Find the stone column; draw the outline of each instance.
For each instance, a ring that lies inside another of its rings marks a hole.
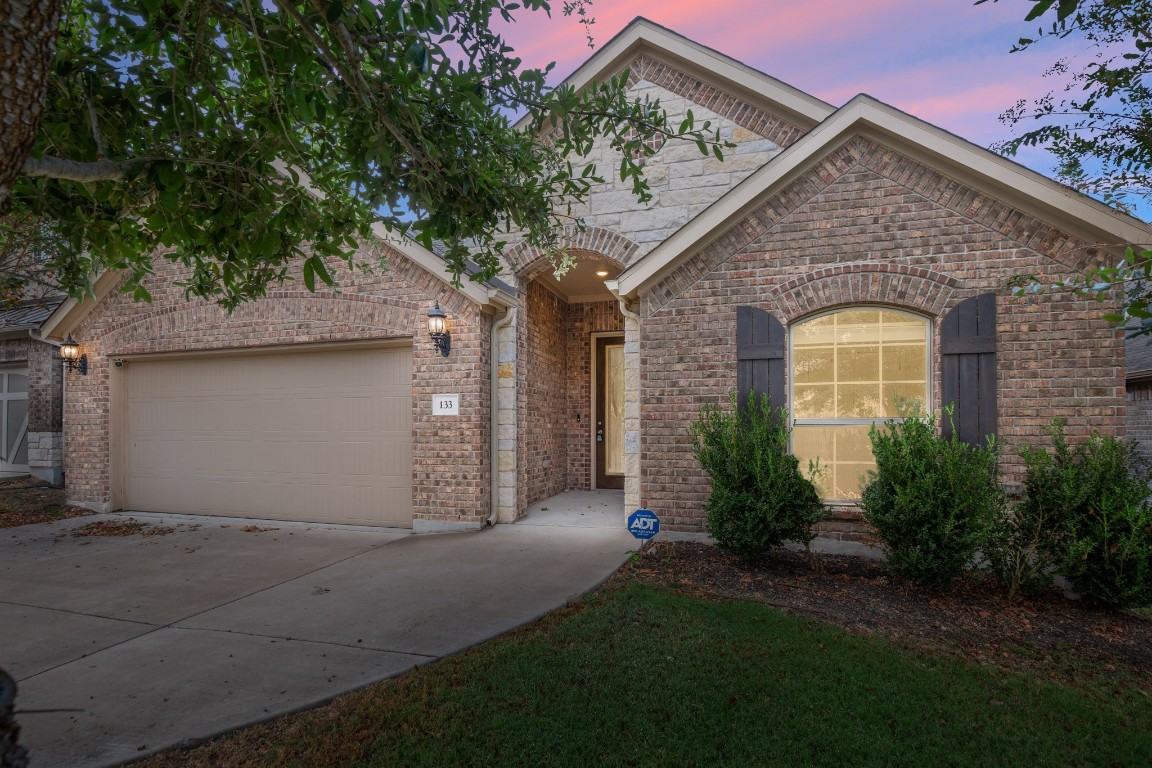
[[[497,390],[497,457],[497,523],[514,523],[518,517],[517,468],[517,323],[515,318],[504,327],[497,329],[493,342],[498,367]]]
[[[625,385],[624,419],[625,439],[625,515],[642,506],[641,491],[640,433],[641,389],[640,318],[631,312],[624,312],[625,340],[624,351]]]

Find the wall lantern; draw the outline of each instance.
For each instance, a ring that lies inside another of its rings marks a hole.
[[[69,334],[67,338],[60,348],[60,355],[68,370],[73,371],[77,371],[82,375],[87,375],[88,361],[86,354],[81,354],[79,345]]]
[[[448,356],[450,348],[450,335],[448,327],[448,317],[436,302],[433,308],[428,311],[428,318],[429,334],[433,341],[435,350],[444,356]]]

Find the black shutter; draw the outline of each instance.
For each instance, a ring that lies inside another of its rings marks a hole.
[[[975,446],[984,443],[986,436],[997,434],[996,381],[996,294],[983,294],[962,302],[945,315],[941,326],[942,386],[943,405],[955,404],[954,421],[960,440]],[[942,427],[944,436],[951,436],[951,425],[945,416]]]
[[[754,307],[742,306],[737,308],[737,378],[738,402],[742,406],[746,403],[750,391],[769,395],[771,407],[785,406],[785,368],[786,333],[784,326],[767,311]]]

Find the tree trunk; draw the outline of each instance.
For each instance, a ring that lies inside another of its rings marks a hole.
[[[44,106],[48,76],[53,67],[62,5],[61,0],[0,0],[0,213],[5,209],[13,181],[20,175],[25,160],[33,148]]]
[[[0,668],[0,768],[28,768],[28,752],[16,744],[20,729],[14,718],[14,702],[16,691],[16,682]]]

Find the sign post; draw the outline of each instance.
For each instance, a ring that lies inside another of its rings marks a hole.
[[[646,509],[638,509],[628,517],[628,531],[637,539],[645,540],[653,538],[660,531],[660,522],[658,516],[651,511]]]

